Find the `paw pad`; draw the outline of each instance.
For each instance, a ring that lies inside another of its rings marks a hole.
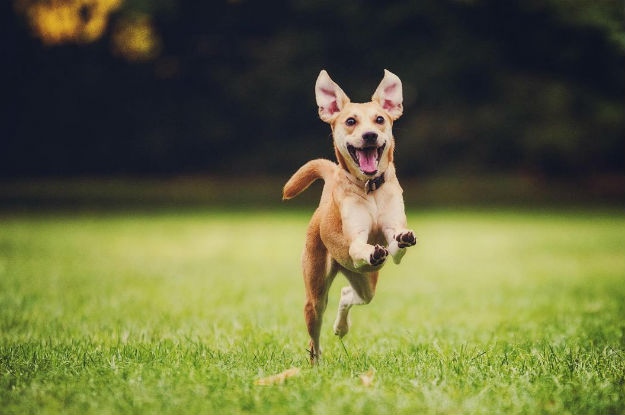
[[[400,248],[404,248],[412,246],[416,244],[416,237],[415,237],[413,232],[412,231],[408,231],[399,234],[395,236],[395,240],[397,241]]]
[[[375,245],[374,247],[374,251],[370,256],[370,264],[376,266],[381,264],[385,261],[387,256],[388,256],[388,250],[384,247],[379,245]]]

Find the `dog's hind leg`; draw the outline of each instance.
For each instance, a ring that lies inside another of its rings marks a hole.
[[[337,315],[334,325],[334,333],[341,338],[347,334],[351,325],[349,317],[349,311],[353,305],[362,305],[370,303],[374,296],[377,283],[378,275],[377,271],[369,273],[363,274],[354,273],[350,271],[342,270],[351,285],[342,288]]]
[[[331,284],[338,271],[338,266],[330,257],[317,232],[310,232],[310,228],[306,241],[306,245],[302,259],[303,270],[306,292],[305,318],[310,338],[310,359],[312,364],[317,363],[321,355],[320,336],[323,314],[326,308],[328,299],[328,292]]]

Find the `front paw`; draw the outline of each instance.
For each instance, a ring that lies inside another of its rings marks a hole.
[[[383,264],[387,257],[389,253],[387,249],[384,247],[376,244],[374,247],[374,251],[370,255],[369,261],[370,265],[375,266],[377,266]]]
[[[405,231],[395,235],[394,239],[397,241],[399,248],[406,248],[412,246],[416,244],[417,240],[413,232],[414,231]]]

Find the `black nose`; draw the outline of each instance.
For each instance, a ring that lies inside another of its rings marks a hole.
[[[371,144],[376,142],[378,135],[377,133],[373,132],[367,132],[362,135],[363,140],[368,144]]]

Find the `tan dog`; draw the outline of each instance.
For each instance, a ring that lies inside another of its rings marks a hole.
[[[299,194],[319,177],[325,181],[320,203],[308,226],[302,262],[306,291],[305,319],[310,337],[310,355],[312,364],[320,357],[320,330],[331,284],[338,271],[345,275],[351,285],[342,289],[337,318],[334,324],[334,333],[342,338],[350,328],[349,311],[353,305],[368,304],[374,296],[379,271],[390,252],[395,263],[399,263],[407,248],[417,243],[413,231],[407,229],[402,191],[395,174],[393,155],[395,145],[392,130],[393,121],[402,116],[402,86],[399,78],[388,70],[369,103],[353,103],[323,69],[317,79],[315,90],[320,118],[331,125],[338,165],[328,160],[320,159],[310,161],[300,168],[283,187],[283,199],[290,199]]]

